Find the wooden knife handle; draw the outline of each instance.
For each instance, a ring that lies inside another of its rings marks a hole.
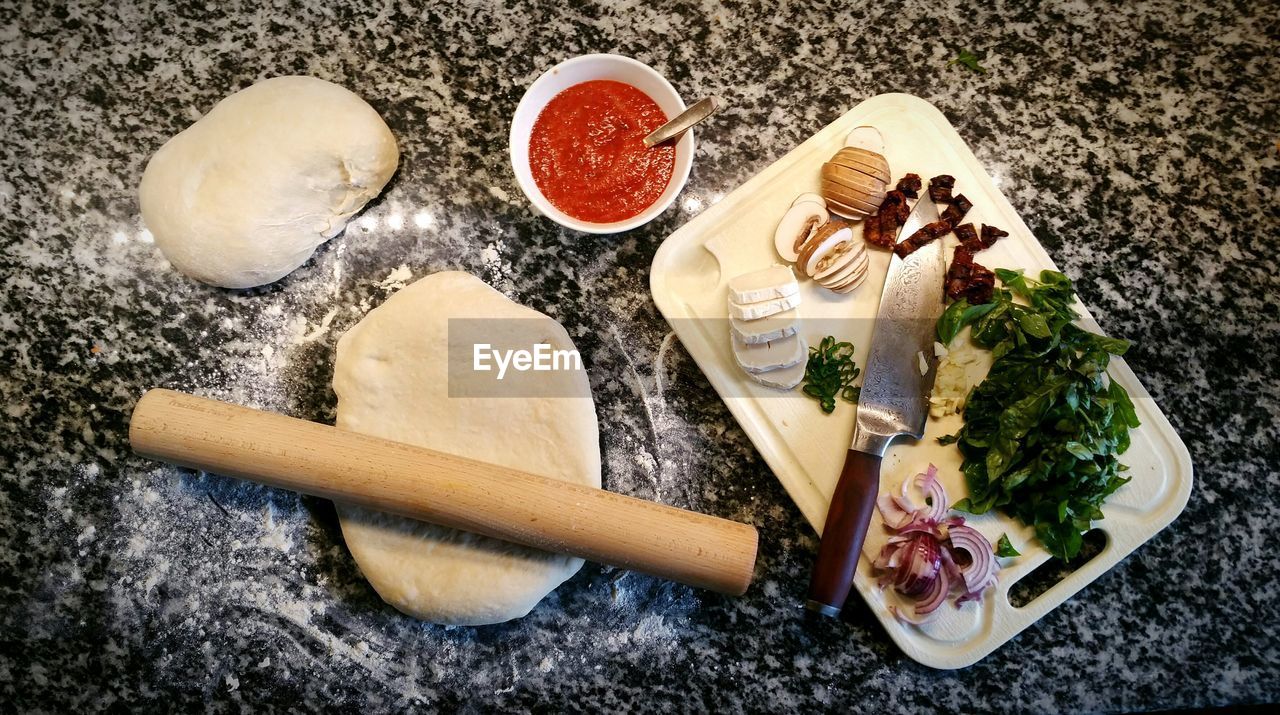
[[[135,452],[158,460],[349,503],[650,574],[732,595],[742,595],[752,579],[759,538],[755,527],[593,488],[560,481],[442,452],[364,435],[334,427],[157,388],[146,393],[137,403],[130,421],[130,442]]]
[[[825,615],[835,617],[839,615],[851,588],[879,490],[881,457],[854,450],[849,450],[831,502],[822,535],[817,559],[811,579],[807,607]]]

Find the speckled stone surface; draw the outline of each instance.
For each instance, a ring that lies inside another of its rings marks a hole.
[[[1280,234],[1280,25],[1266,3],[976,3],[726,3],[712,2],[584,4],[570,11],[544,4],[256,3],[170,6],[0,3],[0,301],[0,707],[6,711],[399,709],[419,705],[471,711],[536,707],[552,710],[1118,711],[1280,700],[1274,533],[1280,514],[1280,375],[1280,286],[1275,241]],[[905,658],[860,608],[839,625],[806,618],[800,607],[817,539],[655,310],[647,291],[649,262],[663,236],[864,98],[895,90],[931,100],[955,124],[1108,332],[1137,341],[1128,361],[1188,444],[1197,473],[1187,511],[1164,533],[996,653],[963,672],[934,672]],[[329,503],[161,466],[130,454],[125,424],[143,390],[162,385],[330,422],[336,401],[329,387],[335,339],[406,278],[448,268],[471,270],[511,296],[562,320],[582,349],[596,391],[608,488],[757,524],[762,544],[755,586],[734,600],[590,564],[522,620],[495,627],[449,629],[413,621],[381,603],[350,561]],[[300,269],[272,286],[241,293],[207,288],[169,270],[140,223],[136,187],[148,156],[228,93],[269,76],[310,73],[354,89],[381,112],[400,140],[402,165],[382,198]],[[687,98],[718,94],[728,106],[701,134],[694,172],[681,201],[652,224],[615,239],[573,234],[531,214],[507,166],[507,122],[526,85],[555,61],[594,50],[630,54],[660,69]],[[962,46],[984,55],[985,75],[947,64]]]

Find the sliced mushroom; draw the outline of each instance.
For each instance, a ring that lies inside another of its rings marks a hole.
[[[868,271],[864,268],[851,274],[845,279],[839,282],[833,282],[823,286],[828,290],[837,293],[846,293],[862,283],[865,279]]]
[[[846,260],[835,263],[826,270],[818,272],[814,277],[817,282],[827,287],[841,284],[855,274],[866,270],[869,261],[865,251],[850,251],[845,254]]]
[[[820,282],[830,273],[856,261],[858,257],[857,242],[851,241],[840,245],[817,261],[814,267],[814,279]]]
[[[870,212],[857,209],[850,207],[833,199],[828,202],[829,210],[834,214],[853,220],[859,220],[867,216]]]
[[[806,200],[794,204],[784,215],[775,232],[775,247],[778,253],[785,261],[795,262],[802,246],[818,229],[829,221],[829,213],[823,205]]]
[[[852,218],[861,218],[875,213],[883,202],[889,189],[889,168],[886,160],[878,153],[856,146],[839,149],[821,168],[821,190],[830,210]]]
[[[865,280],[866,274],[866,270],[855,276],[846,283],[842,285],[829,288],[834,292],[840,294],[846,294],[851,292],[857,288]]]
[[[862,241],[854,240],[841,244],[816,262],[813,278],[820,283],[832,275],[841,271],[846,267],[857,262],[859,258],[864,257],[864,245]]]
[[[855,286],[863,281],[869,270],[869,259],[865,254],[861,260],[822,281],[821,285],[835,292],[840,292],[844,289]]]
[[[823,163],[821,174],[821,178],[837,182],[844,185],[861,190],[866,193],[884,195],[889,189],[887,183],[874,176],[853,168],[831,162]]]
[[[884,139],[879,130],[872,126],[858,126],[847,135],[845,142],[846,147],[858,148],[881,154],[884,148]]]
[[[876,195],[864,193],[831,180],[823,180],[821,185],[824,192],[832,203],[839,203],[866,214],[871,214],[877,211],[884,200],[885,194]]]
[[[842,244],[847,242],[851,242],[853,238],[852,228],[844,222],[832,221],[821,227],[804,245],[798,256],[797,265],[805,275],[813,277],[818,261]]]
[[[819,204],[825,208],[825,201],[822,196],[816,193],[802,193],[793,201],[792,206],[794,206],[803,202],[811,202]]]
[[[841,165],[867,173],[887,184],[890,180],[890,172],[888,164],[884,157],[876,153],[854,148],[847,147],[838,151],[829,161],[835,164]]]
[[[817,280],[821,285],[829,288],[840,285],[859,274],[864,272],[868,269],[869,263],[868,257],[864,254],[842,266],[837,270]]]

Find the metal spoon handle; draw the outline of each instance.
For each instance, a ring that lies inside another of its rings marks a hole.
[[[718,109],[718,101],[713,97],[708,97],[697,102],[680,114],[644,138],[643,142],[646,147],[651,147],[677,138],[690,128],[704,120]]]

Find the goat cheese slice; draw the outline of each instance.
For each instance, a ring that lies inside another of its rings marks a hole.
[[[797,333],[781,339],[762,343],[745,343],[735,335],[731,337],[735,359],[741,368],[750,373],[762,373],[794,366],[805,361],[807,356],[807,344]]]
[[[749,377],[756,382],[769,387],[784,390],[791,390],[803,381],[806,370],[806,361],[802,361],[792,366],[762,373],[747,373]]]
[[[794,308],[769,316],[754,320],[741,320],[735,317],[730,316],[730,324],[733,335],[745,343],[752,344],[767,342],[784,338],[796,333],[799,325],[798,310]]]
[[[746,304],[795,295],[799,292],[798,284],[791,269],[785,266],[773,266],[769,268],[745,274],[729,280],[730,299],[739,304]]]
[[[735,302],[731,297],[728,304],[730,317],[743,321],[754,320],[770,316],[790,310],[798,306],[800,302],[800,293],[756,302],[744,303]]]

